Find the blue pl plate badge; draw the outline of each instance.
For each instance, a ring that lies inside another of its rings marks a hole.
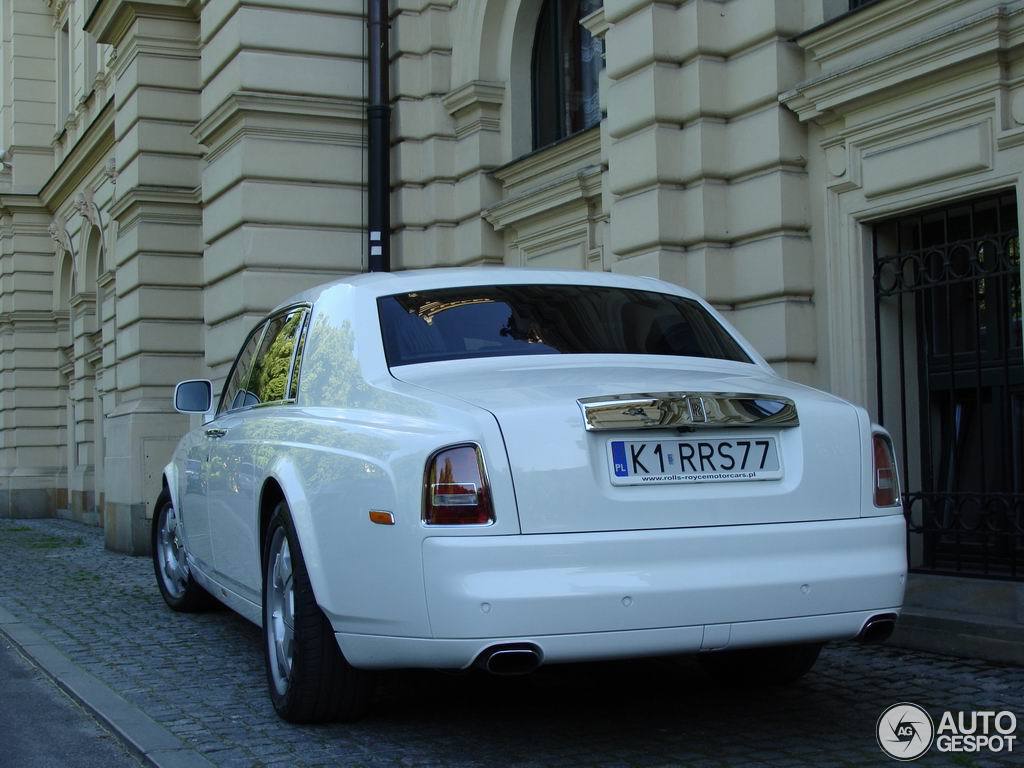
[[[620,477],[628,477],[629,474],[627,466],[625,448],[623,441],[612,441],[611,446],[615,476]]]

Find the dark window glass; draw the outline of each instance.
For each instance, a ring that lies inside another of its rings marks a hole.
[[[248,381],[253,359],[262,334],[265,324],[261,324],[252,332],[243,346],[237,358],[224,388],[218,410],[218,415],[230,410],[235,410],[245,405],[246,386]]]
[[[751,362],[743,350],[698,302],[668,294],[602,286],[545,285],[505,285],[451,288],[400,294],[377,299],[385,350],[389,366],[465,358],[549,354],[646,354],[702,357]]]
[[[276,316],[270,320],[254,364],[248,384],[248,391],[245,405],[255,405],[276,402],[286,399],[286,391],[297,339],[301,331],[304,310],[298,309],[285,314]]]
[[[604,64],[602,42],[594,37],[578,22],[602,6],[602,0],[546,0],[542,8],[534,40],[532,72],[533,82],[534,148],[540,148],[598,124],[601,119],[598,91],[599,76]]]

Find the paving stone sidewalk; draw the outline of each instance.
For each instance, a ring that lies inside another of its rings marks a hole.
[[[721,689],[686,658],[549,667],[527,678],[493,678],[480,673],[456,674],[409,672],[384,674],[370,718],[355,724],[300,728],[279,721],[268,701],[259,629],[225,609],[196,615],[175,614],[165,607],[155,586],[150,560],[106,552],[100,530],[66,521],[0,520],[0,607],[19,618],[82,667],[218,766],[577,766],[795,766],[894,765],[875,745],[874,726],[884,707],[906,700],[925,706],[935,717],[945,710],[1013,710],[1024,722],[1024,667],[1003,667],[892,648],[839,644],[827,647],[814,671],[798,685],[784,689],[745,691]],[[971,766],[1022,765],[1023,745],[1013,754],[949,755],[929,752],[917,764]]]

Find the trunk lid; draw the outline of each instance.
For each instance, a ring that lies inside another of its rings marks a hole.
[[[391,370],[400,380],[461,399],[491,412],[499,423],[511,467],[522,533],[558,533],[774,523],[850,518],[860,516],[862,479],[861,430],[855,407],[830,395],[779,378],[752,364],[690,358],[675,360],[652,356],[562,356],[467,360],[404,366]],[[694,429],[605,427],[588,432],[580,399],[667,392],[734,393],[784,397],[794,402],[800,425],[783,427],[769,424]],[[616,483],[613,442],[644,441],[650,443],[726,439],[733,443],[745,438],[774,438],[781,467],[766,480],[626,485]]]

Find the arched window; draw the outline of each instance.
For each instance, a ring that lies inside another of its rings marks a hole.
[[[534,40],[532,68],[533,86],[533,145],[536,150],[598,124],[601,118],[598,94],[599,74],[604,65],[602,43],[580,25],[580,20],[602,7],[603,0],[545,0],[540,15]]]

